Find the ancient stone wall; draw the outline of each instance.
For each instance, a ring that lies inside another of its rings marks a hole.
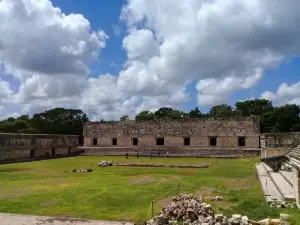
[[[85,124],[83,132],[84,136],[84,146],[86,150],[90,147],[89,152],[95,152],[105,148],[105,151],[119,152],[125,149],[127,151],[131,149],[137,151],[147,149],[159,149],[164,150],[169,149],[173,151],[180,149],[185,152],[190,151],[194,152],[201,148],[202,150],[217,149],[221,150],[230,149],[259,150],[259,135],[260,128],[258,119],[248,118],[213,118],[194,120],[187,120],[169,121],[165,120],[145,121],[126,121],[104,122],[89,122]],[[163,138],[163,143],[159,145],[158,140]],[[244,139],[244,145],[239,143],[240,139]],[[212,144],[212,138],[215,138],[215,144]],[[134,139],[138,142],[134,145]]]
[[[50,157],[66,155],[70,155],[77,151],[78,144],[79,138],[77,135],[64,135],[30,134],[10,134],[0,133],[0,161],[14,160],[18,160],[34,158],[43,157]]]
[[[297,145],[300,144],[300,132],[288,132],[284,133],[265,133],[261,135],[260,142],[262,150],[261,153],[261,157],[265,158],[266,157],[270,157],[282,155],[287,153],[288,152]]]

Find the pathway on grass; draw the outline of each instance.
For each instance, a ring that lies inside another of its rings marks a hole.
[[[24,215],[18,214],[8,214],[0,213],[0,224],[3,225],[133,225],[134,223],[127,222],[107,221],[101,221],[91,220],[79,219],[71,218],[57,217],[35,216]]]

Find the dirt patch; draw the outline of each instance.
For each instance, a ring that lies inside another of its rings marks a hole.
[[[129,183],[134,184],[139,184],[152,182],[155,180],[150,176],[139,176],[135,178],[129,180]]]
[[[55,201],[48,201],[40,203],[41,206],[46,206],[44,207],[48,206],[52,206],[56,204]]]
[[[195,194],[196,196],[200,196],[201,195],[205,198],[207,198],[211,196],[214,196],[214,194],[216,190],[214,187],[204,187],[206,188],[201,188],[201,189],[196,191]]]
[[[170,202],[171,202],[173,197],[172,196],[168,196],[170,197],[167,197],[158,201],[158,204],[162,206],[163,207],[168,206],[166,205],[170,204]]]
[[[253,184],[253,181],[250,179],[240,178],[236,178],[234,179],[224,179],[224,180],[227,184],[229,188],[229,189],[234,190],[242,190],[252,188]]]
[[[179,175],[188,176],[193,176],[197,174],[197,172],[193,171],[179,171],[178,173]]]
[[[0,172],[16,172],[29,170],[30,169],[26,169],[22,168],[24,169],[18,168],[0,168]]]
[[[77,222],[89,222],[88,220],[84,219],[80,219],[72,218],[64,216],[58,216],[51,218],[43,219],[40,221],[54,223],[55,221],[66,222],[72,222],[70,223]]]
[[[129,180],[129,183],[134,184],[138,184],[154,182],[155,181],[157,183],[165,183],[170,181],[171,180],[178,180],[181,178],[177,176],[169,177],[164,177],[158,178],[156,177],[154,178],[150,176],[137,176]]]

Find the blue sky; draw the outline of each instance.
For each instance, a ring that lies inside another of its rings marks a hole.
[[[132,116],[142,110],[155,110],[163,105],[188,111],[198,106],[201,111],[206,112],[214,105],[225,103],[234,106],[236,101],[254,98],[268,98],[276,105],[291,103],[300,104],[299,76],[300,62],[299,24],[300,20],[299,12],[300,6],[297,1],[283,5],[277,10],[268,6],[282,4],[279,0],[251,4],[245,0],[230,0],[228,5],[223,4],[221,0],[205,3],[201,1],[189,0],[184,3],[178,0],[171,0],[167,2],[139,0],[116,0],[112,1],[86,0],[42,0],[40,5],[36,0],[25,2],[4,0],[1,4],[3,26],[0,25],[0,32],[7,35],[0,37],[0,84],[3,88],[0,92],[0,117],[27,113],[31,114],[55,107],[72,107],[84,109],[93,119],[108,118],[117,118],[127,113]],[[120,19],[122,6],[124,7],[123,20]],[[62,11],[57,13],[53,7],[58,7]],[[23,54],[15,55],[19,48]],[[29,8],[33,13],[26,12]]]

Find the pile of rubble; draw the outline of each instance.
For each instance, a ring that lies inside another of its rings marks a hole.
[[[225,199],[221,196],[214,196],[207,198],[212,201],[222,201]]]
[[[110,161],[105,161],[103,160],[99,163],[98,164],[99,167],[104,167],[113,166],[113,163]]]
[[[297,206],[296,207],[296,202],[292,202],[278,201],[274,201],[276,200],[273,201],[269,204],[271,208],[296,208]]]
[[[172,165],[156,164],[143,164],[127,163],[117,163],[113,165],[116,166],[120,166],[137,167],[160,167],[177,168],[207,168],[210,166],[208,165]]]
[[[89,168],[90,169],[73,169],[73,172],[92,172],[93,170]]]
[[[232,217],[228,218],[222,214],[215,214],[210,204],[205,203],[203,198],[194,196],[190,194],[186,194],[173,198],[172,202],[161,210],[159,215],[153,218],[147,222],[147,225],[161,225],[170,224],[175,225],[179,224],[190,225],[256,225],[260,224],[265,225],[269,224],[276,225],[283,224],[288,219],[288,215],[284,214],[281,219],[269,219],[258,221],[254,221],[250,220],[247,216],[243,216],[238,214],[232,215]]]

